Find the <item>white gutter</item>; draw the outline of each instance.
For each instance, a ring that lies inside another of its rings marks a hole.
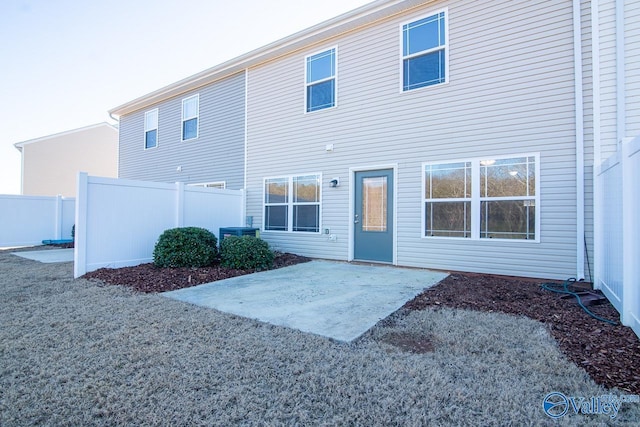
[[[594,242],[593,283],[595,289],[601,289],[600,271],[599,262],[602,256],[603,238],[596,225],[601,223],[600,207],[603,203],[598,176],[599,167],[602,161],[601,146],[601,94],[600,85],[601,81],[600,70],[600,34],[599,13],[598,0],[593,0],[591,4],[592,57],[592,72],[593,136],[593,204]]]
[[[584,163],[584,115],[583,92],[582,54],[581,9],[581,0],[573,0],[574,54],[574,76],[575,110],[576,148],[576,217],[577,221],[576,226],[576,279],[580,280],[585,278],[584,270],[585,260],[585,186],[584,174],[585,172]]]
[[[245,226],[249,226],[247,223],[247,219],[246,215],[247,211],[246,201],[247,181],[248,148],[248,112],[249,70],[245,68],[245,73],[244,104],[245,102],[244,109],[244,166],[243,185],[244,195],[243,199],[245,215],[243,219]],[[250,225],[253,227],[253,224]]]
[[[621,153],[621,145],[626,136],[626,124],[625,87],[625,47],[624,26],[625,22],[624,7],[624,0],[616,0],[615,8],[616,16],[616,70],[616,107],[617,115],[616,119],[617,139],[617,151]]]

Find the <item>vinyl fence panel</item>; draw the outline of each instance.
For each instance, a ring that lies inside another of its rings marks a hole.
[[[40,245],[45,240],[71,239],[72,228],[75,220],[75,199],[56,196],[0,195],[0,247],[23,246]]]
[[[640,338],[640,228],[638,211],[640,213],[640,136],[623,143],[621,151],[605,161],[596,171],[597,178],[595,235],[596,249],[595,288],[601,289],[613,305],[620,313],[622,323],[632,328]]]
[[[225,190],[189,187],[181,183],[172,184],[94,177],[80,172],[78,180],[78,203],[76,211],[76,240],[74,277],[78,277],[90,271],[103,267],[117,268],[151,262],[153,258],[153,250],[158,238],[166,229],[185,226],[196,226],[208,229],[217,235],[219,226],[242,226],[244,193],[239,190]]]

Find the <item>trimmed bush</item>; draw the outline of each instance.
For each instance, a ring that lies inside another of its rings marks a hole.
[[[230,236],[224,238],[221,244],[221,266],[228,268],[247,270],[249,269],[260,270],[264,270],[272,267],[275,255],[270,249],[267,242],[253,236]]]
[[[153,254],[154,260],[154,265],[161,267],[205,267],[213,264],[218,254],[217,249],[217,240],[214,234],[205,229],[197,227],[182,227],[165,230],[159,238],[155,246]]]

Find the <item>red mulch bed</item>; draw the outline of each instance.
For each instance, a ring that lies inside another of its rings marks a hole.
[[[599,317],[618,322],[616,326],[594,319],[579,307],[575,297],[563,298],[558,294],[542,289],[540,280],[476,274],[456,273],[450,275],[436,286],[424,292],[405,305],[407,309],[420,310],[430,307],[447,307],[526,316],[544,323],[557,342],[562,352],[577,365],[583,367],[596,382],[610,388],[616,387],[632,394],[640,394],[640,339],[630,328],[619,325],[619,314],[613,306],[606,300],[599,304],[586,307]],[[588,284],[577,283],[575,287],[588,289]]]
[[[82,277],[90,279],[97,279],[110,284],[127,286],[139,292],[150,293],[165,292],[212,282],[242,275],[253,273],[253,270],[246,270],[228,269],[215,265],[210,267],[200,268],[181,267],[177,268],[157,268],[151,263],[131,267],[127,267],[115,269],[103,268],[87,273]],[[310,261],[310,258],[288,253],[277,253],[272,269],[275,269]]]
[[[629,327],[614,326],[592,318],[577,305],[575,298],[562,298],[559,294],[541,289],[541,280],[477,274],[455,273],[405,304],[405,309],[420,310],[430,307],[447,307],[526,316],[544,323],[558,343],[561,350],[571,361],[584,368],[596,382],[610,388],[616,387],[631,394],[640,394],[640,340]],[[253,271],[231,270],[216,266],[205,268],[156,268],[151,263],[137,266],[115,269],[102,269],[86,274],[85,278],[98,279],[109,284],[128,286],[140,292],[151,293],[168,291],[246,274]],[[619,321],[619,313],[606,300],[600,304],[587,307],[601,318]],[[276,256],[274,268],[279,268],[311,260],[305,257],[286,253]]]

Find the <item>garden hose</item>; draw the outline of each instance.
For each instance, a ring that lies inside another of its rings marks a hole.
[[[600,317],[591,312],[582,302],[579,294],[573,291],[569,290],[569,285],[576,282],[576,278],[571,278],[564,281],[562,285],[555,283],[544,283],[540,286],[544,289],[552,292],[570,295],[575,296],[579,305],[587,314],[596,319],[600,321],[608,323],[614,326],[618,325],[617,322]]]

